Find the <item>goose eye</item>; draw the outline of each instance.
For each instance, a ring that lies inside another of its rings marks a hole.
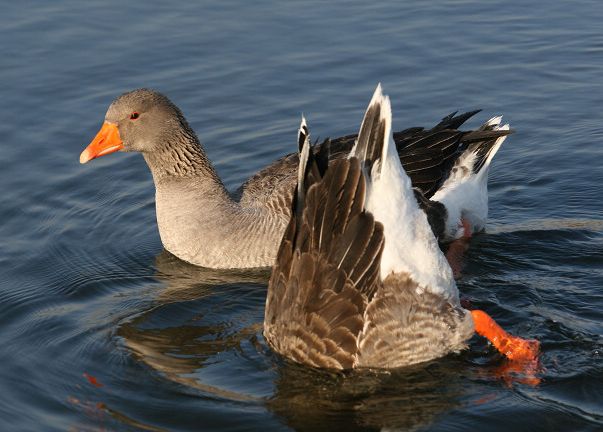
[[[139,113],[137,112],[132,112],[130,115],[130,119],[133,120],[135,120],[139,118]]]

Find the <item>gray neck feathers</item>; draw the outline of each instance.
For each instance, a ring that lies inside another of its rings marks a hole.
[[[214,195],[228,196],[226,189],[205,152],[196,135],[185,122],[180,127],[170,130],[160,148],[152,152],[144,152],[143,155],[152,174],[156,186],[166,183],[177,182],[189,183]]]
[[[182,117],[178,116],[177,123],[165,129],[163,143],[152,151],[144,152],[144,157],[152,173],[156,189],[156,206],[159,231],[165,248],[180,258],[197,265],[218,268],[258,267],[271,265],[287,220],[276,216],[267,207],[251,205],[243,207],[231,198],[208,158],[196,135]]]
[[[232,200],[205,153],[194,132],[184,123],[178,127],[166,129],[165,139],[158,150],[142,153],[152,173],[156,189],[156,202],[157,218],[160,235],[165,248],[180,258],[197,265],[218,268],[254,267],[267,266],[272,263],[285,224],[262,208],[242,208],[239,203]]]

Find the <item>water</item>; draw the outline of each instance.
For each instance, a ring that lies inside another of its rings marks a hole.
[[[599,430],[603,429],[603,223],[602,185],[603,8],[597,0],[572,2],[496,1],[370,2],[354,1],[339,5],[311,1],[291,2],[231,0],[202,5],[195,2],[14,2],[5,4],[0,19],[0,114],[2,203],[0,212],[0,429],[9,431],[70,430],[417,430]],[[330,374],[293,365],[270,352],[262,337],[261,326],[268,272],[217,272],[192,267],[163,252],[156,228],[152,180],[141,156],[134,154],[111,155],[80,167],[78,155],[98,130],[109,102],[123,91],[145,86],[161,90],[180,106],[201,139],[228,187],[234,188],[259,168],[295,148],[295,134],[302,111],[307,117],[315,138],[352,133],[357,129],[365,107],[378,80],[392,99],[395,129],[432,124],[452,110],[484,109],[478,120],[502,113],[516,130],[496,157],[490,179],[490,222],[486,233],[471,240],[458,288],[473,305],[487,310],[510,331],[542,341],[541,365],[530,373],[514,370],[482,341],[473,339],[470,350],[420,366],[387,373]]]

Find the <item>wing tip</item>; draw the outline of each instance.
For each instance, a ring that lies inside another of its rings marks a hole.
[[[309,143],[309,131],[306,119],[302,112],[300,124],[298,131],[298,148],[299,152],[302,152],[303,148],[307,140]]]
[[[391,102],[389,96],[383,94],[383,89],[381,83],[378,83],[366,110],[363,118],[355,145],[350,153],[350,157],[355,155],[360,160],[363,166],[369,168],[367,174],[370,173],[370,168],[376,161],[385,156],[391,132],[391,120],[392,116],[391,107]]]

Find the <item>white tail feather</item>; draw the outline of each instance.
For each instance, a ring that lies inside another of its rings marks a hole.
[[[498,138],[492,149],[489,154],[486,160],[482,171],[487,171],[492,160],[502,144],[505,140],[507,136],[503,136]],[[495,130],[510,130],[510,124],[506,124],[495,128]],[[498,124],[500,124],[500,120],[502,120],[502,116],[500,115]]]
[[[448,299],[458,299],[458,293],[451,269],[441,251],[425,215],[416,202],[410,179],[401,165],[391,133],[391,105],[388,97],[381,94],[381,87],[378,86],[372,99],[369,108],[375,103],[381,104],[380,120],[385,122],[383,147],[380,162],[373,165],[371,174],[367,180],[367,195],[365,206],[384,227],[385,241],[381,264],[381,277],[385,278],[391,273],[407,273],[419,284],[420,289],[439,294]]]
[[[485,229],[488,213],[488,191],[487,187],[489,168],[492,160],[507,137],[503,136],[496,139],[483,165],[478,173],[474,173],[474,165],[477,154],[469,151],[465,152],[458,160],[449,177],[431,199],[440,202],[445,205],[448,215],[444,240],[452,240],[471,233],[464,233],[466,224],[462,224],[462,218],[468,223],[473,233]],[[509,130],[509,125],[505,124],[501,126],[502,116],[496,116],[486,122],[481,128],[491,127],[495,130]]]

